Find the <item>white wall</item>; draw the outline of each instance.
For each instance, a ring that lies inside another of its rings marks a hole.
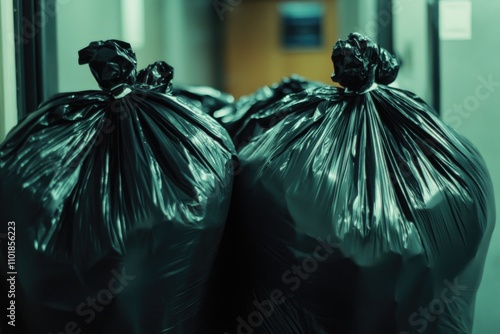
[[[339,16],[338,14],[339,22],[338,21],[339,27],[340,39],[346,39],[349,33],[358,32],[363,34],[377,41],[378,28],[380,21],[377,15],[377,1],[373,0],[337,0],[338,2]]]
[[[138,70],[150,64],[161,59],[174,66],[175,71],[174,79],[176,83],[199,85],[213,85],[216,77],[214,66],[214,36],[212,28],[214,9],[211,1],[199,0],[150,0],[141,2],[144,6],[145,43],[141,48],[131,43],[138,59]],[[86,46],[92,41],[111,39],[119,39],[127,41],[122,28],[124,17],[122,17],[122,0],[64,0],[57,8],[59,91],[74,91],[86,89],[99,89],[86,64],[82,66],[78,65],[78,51]]]
[[[2,37],[0,40],[0,142],[2,142],[8,132],[17,122],[16,80],[14,40],[8,37],[13,37],[14,28],[13,21],[13,10],[11,1],[0,1],[0,36]]]
[[[57,26],[58,70],[59,92],[76,91],[90,89],[99,89],[99,88],[87,65],[78,65],[78,51],[87,46],[90,42],[95,41],[109,39],[121,39],[121,13],[120,0],[67,0],[63,2],[58,2],[57,11]]]
[[[393,2],[393,13],[394,51],[402,60],[400,71],[396,83],[399,87],[413,92],[418,95],[427,102],[431,103],[432,95],[432,88],[428,81],[431,80],[430,57],[428,42],[429,27],[427,13],[427,0],[398,0]]]
[[[112,39],[119,39],[130,43],[137,57],[138,69],[142,69],[151,63],[164,59],[163,52],[164,46],[162,8],[162,0],[137,0],[137,3],[143,6],[144,17],[134,21],[141,25],[138,30],[143,29],[143,41],[139,46],[124,33],[123,25],[129,23],[126,17],[122,16],[122,0],[65,0],[57,5],[57,30],[59,91],[63,92],[90,89],[99,89],[87,65],[78,65],[78,51],[93,41]]]
[[[199,0],[169,0],[163,2],[163,20],[164,24],[162,28],[164,32],[165,44],[164,54],[168,63],[174,67],[174,81],[181,84],[200,85],[214,86],[216,77],[214,48],[215,41],[214,26],[214,22],[213,18],[216,12],[213,6],[213,1]]]

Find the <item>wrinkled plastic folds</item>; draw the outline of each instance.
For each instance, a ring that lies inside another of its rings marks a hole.
[[[283,78],[280,82],[260,88],[254,93],[241,97],[234,105],[223,108],[214,114],[216,118],[228,131],[232,137],[236,147],[243,145],[253,136],[259,132],[265,131],[268,127],[263,128],[258,119],[253,119],[253,115],[258,113],[262,110],[267,109],[276,102],[291,94],[304,91],[306,89],[319,87],[325,85],[321,83],[307,80],[299,75],[294,74],[289,77]]]
[[[333,49],[331,58],[334,65],[334,73],[332,76],[332,81],[337,82],[348,90],[360,92],[371,87],[375,83],[387,85],[391,83],[396,79],[399,69],[399,65],[396,59],[386,50],[373,43],[369,38],[356,33],[350,34],[347,40],[339,40],[335,45]]]
[[[219,110],[234,104],[234,98],[232,95],[223,92],[211,87],[205,86],[176,85],[173,90],[173,95],[180,97],[191,103],[211,116],[217,118],[215,114]]]
[[[338,41],[333,51],[335,75],[346,89],[324,86],[286,96],[278,102],[253,114],[238,131],[248,133],[250,138],[239,150],[240,171],[236,179],[231,212],[224,240],[223,267],[231,268],[233,275],[223,283],[230,292],[223,304],[228,304],[225,333],[303,334],[345,334],[472,333],[475,295],[480,283],[485,259],[495,221],[494,199],[490,177],[481,156],[471,143],[441,121],[430,106],[411,92],[382,85],[396,78],[397,65],[388,53],[363,36],[352,34],[347,41]],[[252,122],[258,122],[263,130],[255,131]]]
[[[145,85],[150,91],[152,91],[163,93],[172,93],[172,80],[174,75],[174,71],[173,67],[162,61],[159,61],[147,66],[147,67],[139,72],[136,81],[137,84]]]
[[[17,326],[19,333],[57,333],[61,332],[159,334],[207,333],[207,323],[214,313],[210,298],[210,277],[225,223],[231,194],[234,149],[227,133],[216,121],[193,106],[168,94],[174,69],[160,61],[137,73],[135,55],[126,42],[112,40],[92,43],[80,52],[80,64],[88,64],[103,91],[88,91],[59,94],[45,102],[16,126],[0,147],[0,222],[4,232],[8,221],[14,221],[16,230]],[[1,243],[2,258],[6,259],[7,243]]]

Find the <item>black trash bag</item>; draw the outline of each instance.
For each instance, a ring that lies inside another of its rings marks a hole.
[[[207,325],[215,310],[209,297],[213,265],[225,224],[231,194],[234,148],[226,131],[212,118],[175,97],[158,93],[169,89],[174,70],[160,61],[137,74],[135,56],[128,43],[112,40],[92,43],[80,52],[80,63],[89,65],[103,91],[88,91],[60,94],[45,102],[13,129],[0,147],[0,219],[2,231],[7,231],[7,222],[15,222],[17,287],[17,327],[26,326],[18,333],[103,333],[166,334],[207,333]],[[1,257],[7,259],[7,243],[1,243]]]
[[[226,107],[234,105],[234,98],[231,94],[225,93],[214,88],[205,86],[176,85],[173,89],[172,95],[183,98],[214,118],[216,116],[217,111]]]
[[[145,86],[151,91],[155,91],[155,92],[171,94],[173,89],[172,86],[172,80],[174,75],[174,71],[173,67],[162,61],[157,61],[139,72],[135,83]]]
[[[249,142],[239,150],[240,172],[236,177],[229,221],[225,231],[223,264],[235,283],[228,288],[225,333],[308,334],[358,334],[471,333],[476,292],[480,283],[485,259],[495,221],[494,199],[490,177],[481,156],[471,143],[441,121],[429,105],[410,92],[385,86],[397,75],[397,65],[386,51],[359,34],[351,34],[347,41],[338,41],[333,50],[334,76],[345,89],[325,86],[295,94],[253,115],[267,131],[256,131]]]
[[[258,117],[263,109],[268,109],[274,103],[280,101],[287,96],[291,94],[301,92],[307,89],[325,86],[321,83],[307,80],[298,75],[294,74],[289,77],[283,78],[280,82],[267,86],[262,87],[252,94],[242,97],[232,106],[228,106],[218,111],[215,115],[217,119],[228,131],[232,137],[236,147],[243,146],[250,140],[254,132],[267,130],[269,127],[263,128]]]

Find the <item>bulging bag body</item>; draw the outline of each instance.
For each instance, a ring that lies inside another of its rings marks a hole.
[[[347,53],[339,41],[333,53],[345,51],[341,60],[357,56],[361,69],[344,68],[334,59],[336,77],[345,88],[321,87],[294,94],[266,109],[251,116],[253,120],[268,126],[266,131],[259,131],[239,150],[240,172],[236,179],[226,247],[232,251],[225,264],[234,271],[235,291],[228,299],[232,309],[225,327],[226,333],[303,334],[347,334],[472,333],[475,295],[481,280],[484,262],[495,220],[495,211],[491,180],[480,154],[467,140],[444,124],[427,104],[412,93],[382,85],[397,74],[397,68],[389,63],[388,54],[355,33],[348,38],[354,49]],[[342,75],[366,78],[359,81],[344,80]],[[348,66],[359,63],[350,59]]]
[[[21,121],[0,147],[0,220],[3,226],[9,221],[15,221],[16,237],[16,265],[18,288],[18,326],[26,326],[24,333],[55,333],[81,330],[86,333],[183,333],[206,333],[206,322],[213,311],[209,297],[210,276],[225,222],[231,194],[233,146],[225,130],[204,113],[170,95],[163,94],[173,74],[172,69],[164,63],[157,63],[135,76],[135,56],[127,43],[117,41],[93,42],[80,53],[80,63],[89,63],[103,90],[60,94],[47,101]],[[3,259],[7,251],[2,243]]]

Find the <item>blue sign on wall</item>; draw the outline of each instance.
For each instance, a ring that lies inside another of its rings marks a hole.
[[[324,8],[321,3],[311,2],[291,2],[287,3],[279,4],[279,8],[282,20],[282,43],[284,47],[288,49],[303,48],[317,48],[322,46],[323,42],[323,31],[322,24],[324,13]]]

